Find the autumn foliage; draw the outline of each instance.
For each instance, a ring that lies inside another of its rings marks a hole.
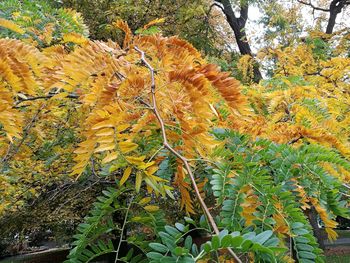
[[[222,235],[219,243],[217,233],[213,233],[213,239],[196,254],[191,242],[190,249],[172,252],[175,256],[210,259],[212,251],[230,248],[248,256],[252,260],[272,260],[287,262],[298,259],[302,262],[322,262],[322,254],[312,233],[311,226],[304,213],[313,207],[319,215],[331,240],[335,239],[336,215],[347,216],[347,205],[341,194],[346,191],[350,176],[349,151],[348,79],[344,77],[349,71],[349,58],[341,57],[322,59],[313,55],[312,46],[300,45],[282,50],[271,50],[263,56],[275,57],[278,61],[275,77],[269,81],[244,87],[228,73],[221,72],[217,65],[208,63],[191,44],[176,37],[164,37],[159,34],[133,35],[126,22],[118,20],[112,25],[125,33],[122,47],[111,41],[94,41],[77,32],[64,32],[53,46],[49,40],[42,45],[35,41],[0,38],[0,190],[1,194],[0,215],[10,213],[40,195],[41,187],[50,180],[74,181],[103,176],[112,181],[114,190],[109,190],[94,208],[100,221],[87,220],[88,224],[103,225],[105,217],[110,219],[124,191],[134,191],[126,210],[130,212],[136,199],[153,221],[159,211],[159,200],[179,200],[179,209],[192,216],[201,212],[202,207],[196,202],[201,198],[215,200],[211,208]],[[83,252],[95,239],[84,241],[90,233],[86,225],[78,229],[81,233],[71,253],[71,260],[81,252],[81,262],[93,252]],[[2,19],[0,25],[19,34],[25,33],[15,22]],[[180,233],[185,233],[185,227],[176,226],[178,230],[164,229],[173,236],[180,235],[176,246],[181,247]],[[159,231],[154,227],[153,232],[169,251],[173,249]],[[41,39],[52,39],[48,24]],[[164,133],[159,119],[154,113],[154,101],[165,128]],[[159,244],[142,247],[148,253],[150,248],[160,252]],[[164,146],[165,139],[178,155]],[[115,251],[109,242],[105,253]],[[147,257],[154,260],[158,256],[150,252]],[[141,60],[140,50],[144,52],[145,60]],[[181,162],[180,154],[189,164]],[[130,221],[139,222],[135,215]],[[163,21],[157,20],[148,25],[152,25]],[[191,181],[192,171],[196,182]],[[196,196],[195,187],[201,193]]]

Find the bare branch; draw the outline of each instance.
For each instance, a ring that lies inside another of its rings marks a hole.
[[[19,105],[21,103],[28,101],[32,101],[42,99],[48,99],[60,93],[49,93],[49,95],[43,96],[33,97],[25,98],[19,97],[19,101],[16,102],[15,106]],[[80,97],[76,94],[73,93],[66,96],[68,98],[76,99]]]
[[[219,230],[208,208],[200,194],[199,190],[192,171],[187,158],[183,156],[171,146],[168,142],[166,134],[165,125],[163,120],[159,112],[157,105],[155,93],[155,83],[154,70],[145,57],[145,53],[137,47],[135,45],[134,49],[141,54],[141,60],[146,66],[149,69],[151,77],[151,87],[152,105],[151,110],[155,115],[159,123],[160,124],[164,147],[166,148],[178,158],[181,160],[185,167],[192,183],[196,195],[204,212],[208,219],[210,224],[212,227],[216,235],[219,235]],[[227,249],[238,263],[243,263],[239,258],[235,253],[235,252],[230,249]]]
[[[315,10],[327,12],[331,12],[330,11],[329,7],[328,9],[315,6],[312,4],[311,0],[308,2],[303,1],[301,0],[297,0],[299,3],[310,6],[311,7]]]

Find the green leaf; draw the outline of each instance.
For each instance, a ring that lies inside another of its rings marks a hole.
[[[315,261],[313,260],[303,258],[298,261],[301,263],[315,263]]]
[[[137,263],[142,259],[143,255],[141,254],[135,256],[131,259],[130,263]]]
[[[299,222],[295,222],[291,224],[292,229],[296,229],[304,227],[304,224]]]
[[[315,248],[307,244],[298,244],[296,245],[298,249],[298,250],[303,251],[305,251],[312,252],[314,249]]]
[[[309,231],[305,229],[299,228],[301,229],[293,229],[292,232],[297,235],[305,235],[309,233]]]
[[[203,228],[208,228],[208,223],[205,216],[203,214],[200,218],[200,226]]]
[[[184,246],[189,250],[191,250],[192,242],[192,237],[191,236],[187,236],[185,240]]]
[[[211,250],[212,249],[211,244],[208,240],[203,246],[203,250],[207,253],[209,253]]]
[[[193,256],[197,256],[199,253],[198,248],[196,244],[192,244],[192,249],[191,249]]]
[[[265,231],[257,235],[253,240],[255,242],[260,243],[258,244],[263,244],[273,235],[273,231],[269,230],[268,230],[266,231]]]
[[[179,231],[184,232],[185,230],[185,226],[183,224],[179,223],[175,223],[175,226]]]
[[[226,248],[226,247],[230,247],[232,242],[232,237],[231,235],[228,235],[224,236],[221,240],[221,247]]]
[[[149,246],[150,247],[154,250],[158,252],[165,253],[169,250],[165,245],[158,243],[150,243]]]
[[[216,235],[214,236],[213,236],[211,241],[212,247],[213,250],[217,250],[220,246],[220,238]]]
[[[180,234],[181,234],[177,229],[171,226],[166,225],[164,228],[165,228],[165,229],[171,236],[175,237]]]
[[[250,240],[245,240],[241,245],[243,251],[248,251],[249,249],[253,244],[254,243]]]
[[[153,259],[157,259],[155,260],[160,259],[164,256],[163,255],[157,252],[150,252],[146,254],[148,258]]]
[[[273,237],[275,238],[271,238],[264,243],[264,246],[269,247],[273,247],[278,246],[278,245],[280,241],[277,237]]]
[[[183,248],[181,247],[176,247],[173,251],[173,253],[177,256],[181,256],[184,252]]]
[[[301,258],[311,259],[315,259],[316,257],[316,255],[314,253],[305,251],[299,251],[298,253],[298,257]]]
[[[134,250],[132,247],[128,252],[126,256],[126,260],[128,261],[132,258]]]
[[[310,240],[309,239],[305,237],[299,236],[300,237],[296,237],[294,238],[297,243],[301,243],[306,244],[310,242]]]
[[[195,221],[192,219],[188,217],[184,217],[186,223],[195,225]]]
[[[242,236],[235,236],[234,238],[233,236],[231,243],[232,247],[236,248],[240,247],[243,241],[244,240]]]

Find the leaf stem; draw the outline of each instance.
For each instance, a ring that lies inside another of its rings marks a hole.
[[[133,201],[132,203],[134,197],[131,197],[131,199],[126,212],[123,224],[121,230],[121,234],[120,238],[116,252],[115,263],[118,261],[118,257],[120,249],[121,244],[123,240],[123,233],[127,222],[128,214],[130,210],[130,208],[133,203]]]

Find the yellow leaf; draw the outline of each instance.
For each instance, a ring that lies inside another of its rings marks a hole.
[[[150,197],[146,197],[144,198],[139,201],[139,205],[143,206],[144,205],[150,202],[151,200],[151,198]]]
[[[147,205],[149,206],[145,206],[144,209],[149,212],[155,212],[159,210],[159,207],[154,205]]]
[[[326,233],[327,231],[328,239],[332,242],[337,239],[338,236],[337,232],[332,229],[333,228],[326,227],[325,229]]]
[[[158,192],[159,194],[160,190],[156,181],[149,177],[145,177],[144,179],[147,185],[151,187],[157,194]]]
[[[152,26],[157,24],[164,23],[165,21],[165,19],[163,18],[159,18],[155,19],[151,21],[142,28],[145,29],[146,29]]]
[[[102,136],[100,137],[105,136],[109,136],[114,135],[114,130],[110,128],[105,128],[103,129],[102,129],[95,134],[97,136]]]
[[[132,169],[132,167],[128,166],[130,167],[127,167],[124,171],[123,175],[120,181],[120,186],[122,186],[126,181],[129,177],[131,173]]]
[[[126,48],[130,45],[131,39],[132,41],[133,36],[132,32],[127,23],[121,20],[117,20],[117,21],[112,23],[113,25],[114,26],[120,29],[125,33],[125,37],[123,43],[123,47]]]
[[[108,154],[107,155],[102,161],[103,164],[107,163],[113,160],[117,159],[119,154],[117,152],[113,152]]]
[[[1,18],[0,19],[0,26],[3,27],[7,28],[7,29],[11,30],[20,34],[24,34],[25,32],[25,30],[24,30],[19,26],[15,23],[9,20],[8,20]]]
[[[216,116],[218,119],[219,117],[219,115],[217,111],[213,105],[211,104],[209,104],[209,106],[212,111]]]
[[[138,216],[131,218],[131,221],[134,222],[141,222],[142,221],[142,217]]]
[[[17,96],[25,100],[29,99],[28,98],[27,96],[21,93],[17,93]]]
[[[132,142],[126,141],[124,142],[119,142],[119,147],[122,152],[123,153],[127,153],[132,151],[136,149],[138,146],[137,144]]]
[[[134,156],[128,156],[126,157],[125,157],[128,162],[135,165],[139,165],[143,163],[143,159],[144,160],[146,156],[132,157]]]
[[[142,170],[146,169],[151,166],[156,162],[152,161],[150,162],[146,162],[148,163],[143,162],[138,165],[138,169]]]
[[[84,44],[88,43],[88,39],[84,37],[84,36],[77,33],[71,32],[63,35],[63,42],[65,43],[70,42],[81,45]]]
[[[145,174],[149,176],[154,174],[158,169],[158,166],[154,165],[152,166],[150,166],[145,172]]]
[[[138,194],[139,191],[141,186],[142,178],[142,174],[139,172],[136,173],[135,189]]]
[[[67,92],[63,92],[59,93],[53,96],[52,99],[61,99],[66,97],[70,94]]]
[[[114,127],[114,124],[110,121],[112,120],[105,120],[103,121],[102,121],[92,126],[91,129],[95,130],[103,128],[109,128]]]
[[[98,139],[98,141],[100,144],[111,143],[115,140],[114,139],[113,137],[103,137],[100,139]]]
[[[108,112],[107,112],[103,110],[99,110],[101,109],[97,110],[96,109],[96,113],[102,118],[105,118],[109,116]]]
[[[115,144],[113,143],[110,143],[106,144],[102,144],[97,148],[96,148],[94,152],[96,153],[105,151],[110,150],[116,149],[115,148]]]
[[[115,128],[117,128],[117,132],[122,132],[131,126],[129,125],[131,124],[122,124],[120,125],[119,125]]]

